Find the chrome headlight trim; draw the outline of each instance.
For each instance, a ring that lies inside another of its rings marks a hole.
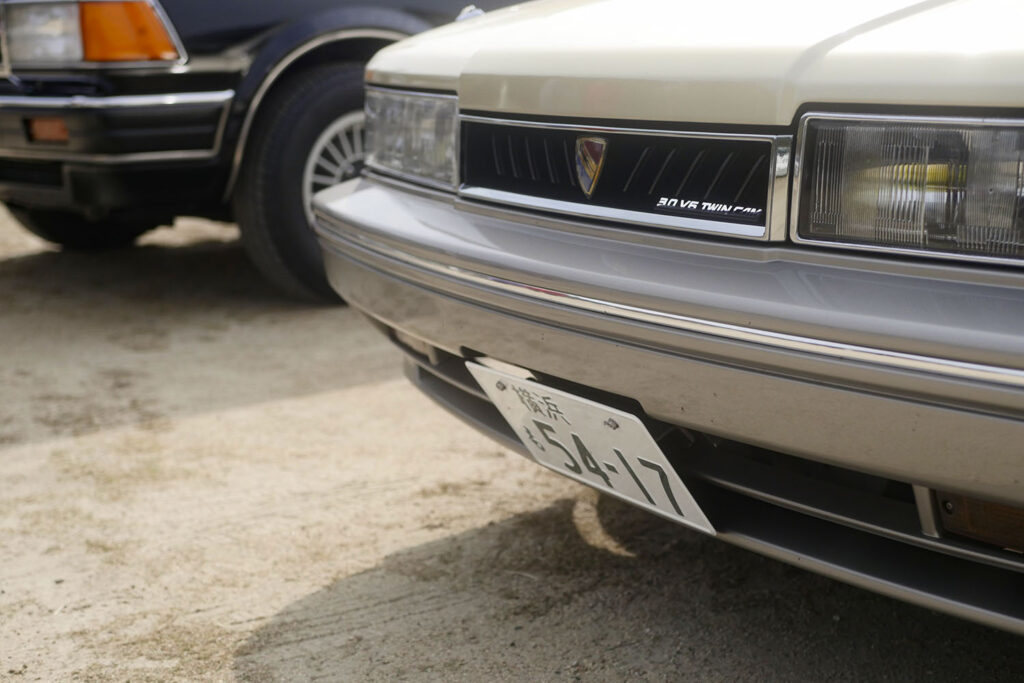
[[[894,246],[802,238],[799,232],[801,188],[803,181],[804,161],[807,157],[808,130],[810,123],[816,120],[825,120],[835,122],[912,124],[946,126],[1023,128],[1024,120],[1000,118],[940,116],[853,114],[838,112],[816,112],[803,113],[799,122],[793,162],[792,185],[790,201],[789,237],[792,242],[801,245],[946,260],[996,265],[1024,266],[1024,259],[999,257],[948,251],[941,251]]]

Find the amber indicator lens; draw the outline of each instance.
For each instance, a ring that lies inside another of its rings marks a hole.
[[[59,117],[34,117],[25,120],[29,140],[33,142],[48,143],[66,143],[69,139],[69,133],[64,119]]]
[[[79,4],[84,60],[97,62],[114,61],[144,61],[177,59],[179,54],[161,19],[149,3],[140,1],[123,2],[83,2]]]
[[[996,503],[969,498],[962,495],[937,491],[935,495],[938,503],[940,520],[944,529],[948,532],[1018,552],[1024,552],[1024,509]]]

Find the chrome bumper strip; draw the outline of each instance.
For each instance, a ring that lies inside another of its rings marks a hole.
[[[748,327],[659,311],[535,286],[426,259],[388,245],[363,234],[347,231],[343,234],[318,226],[319,234],[328,241],[349,240],[378,255],[451,278],[522,297],[632,321],[663,326],[687,332],[719,337],[724,340],[752,343],[785,351],[812,354],[838,360],[861,362],[906,371],[924,372],[956,379],[987,382],[1024,388],[1024,369],[986,365],[842,343]],[[317,213],[320,220],[329,224],[332,219],[321,212]]]
[[[95,109],[162,106],[183,106],[201,104],[225,104],[234,97],[234,90],[229,89],[217,91],[115,96],[84,96],[80,95],[68,96],[0,96],[0,108],[7,107],[58,109]]]

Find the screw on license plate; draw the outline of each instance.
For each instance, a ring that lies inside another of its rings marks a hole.
[[[498,390],[502,391],[506,390],[507,386],[505,383],[499,380],[495,385]]]
[[[603,423],[611,429],[614,430],[619,428],[619,424],[612,418],[609,418]]]

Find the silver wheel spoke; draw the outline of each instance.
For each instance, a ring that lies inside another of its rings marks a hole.
[[[335,184],[341,179],[337,177],[318,175],[314,174],[312,177],[314,183],[318,183],[327,186]]]
[[[346,159],[351,158],[356,155],[354,151],[346,136],[343,130],[342,133],[338,135],[336,139],[340,141]]]
[[[334,144],[332,140],[328,140],[324,146],[324,151],[328,153],[338,164],[345,164],[351,155],[345,153]],[[323,154],[320,158],[324,158]]]
[[[345,165],[340,165],[330,162],[322,156],[316,159],[316,165],[325,169],[329,172],[340,177],[349,165],[348,163],[342,162]]]
[[[354,146],[355,153],[358,157],[362,158],[364,154],[363,145],[363,125],[352,127],[353,148]]]

